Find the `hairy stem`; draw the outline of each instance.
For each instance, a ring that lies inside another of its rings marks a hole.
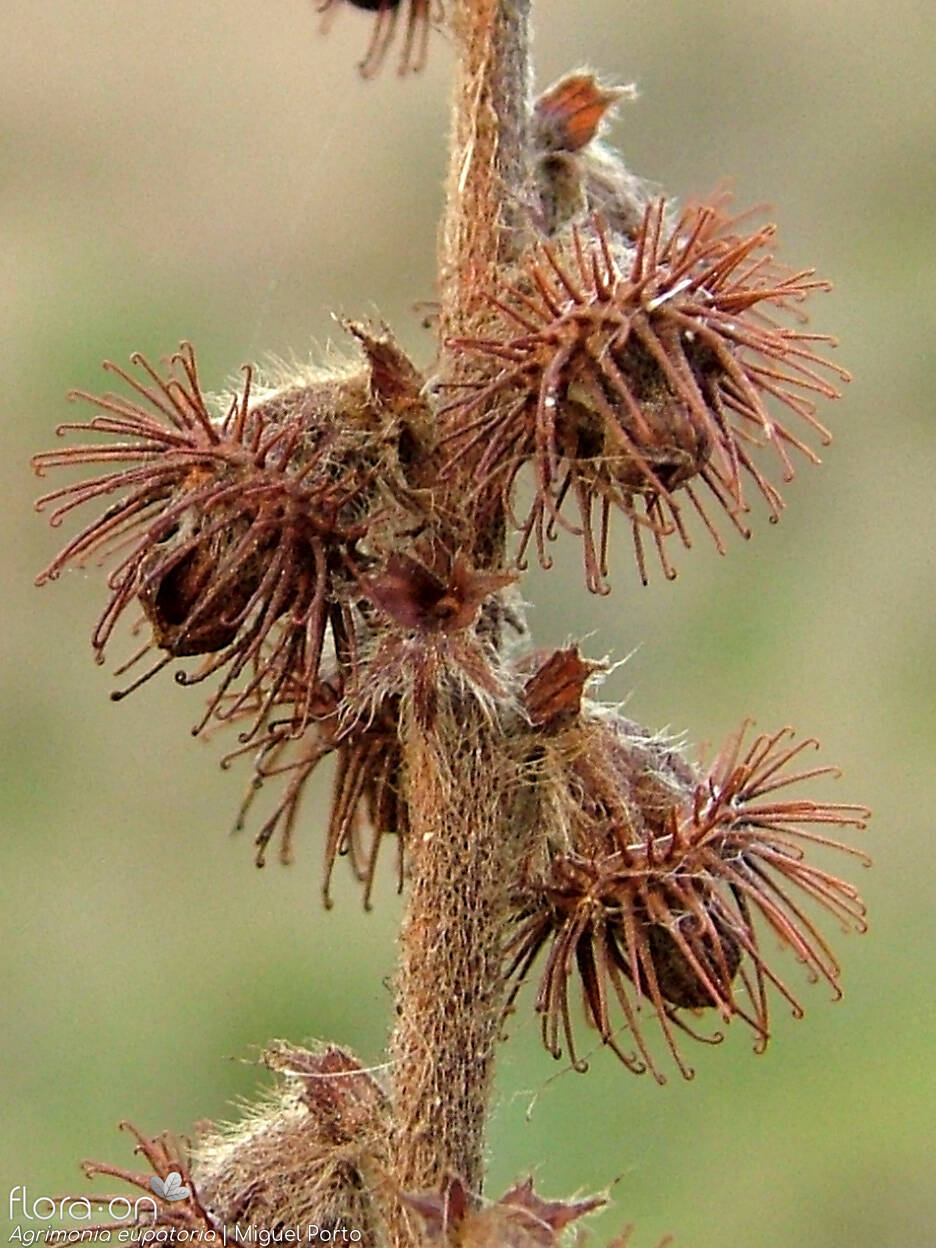
[[[512,853],[508,797],[512,789],[501,724],[473,701],[455,693],[441,681],[437,711],[429,724],[410,710],[402,726],[410,840],[411,885],[401,935],[401,957],[397,980],[397,1021],[390,1044],[393,1078],[392,1149],[396,1182],[403,1191],[437,1190],[447,1176],[457,1176],[469,1192],[479,1193],[483,1182],[484,1139],[503,996],[502,954]],[[459,361],[444,350],[447,338],[477,330],[490,313],[487,301],[498,267],[513,258],[523,245],[528,167],[528,133],[530,112],[529,27],[530,0],[453,0],[452,17],[458,60],[454,92],[451,151],[440,259],[442,372],[455,377]],[[490,533],[465,535],[478,565],[496,566],[502,560],[502,525]],[[459,514],[466,481],[450,480],[439,495],[440,510]],[[389,1233],[395,1248],[409,1248],[417,1240],[402,1211]]]
[[[508,816],[510,768],[504,765],[501,731],[478,707],[449,704],[431,729],[412,722],[407,725],[407,787],[410,806],[412,879],[408,907],[401,934],[402,956],[397,980],[398,1018],[390,1050],[394,1084],[394,1137],[391,1151],[398,1181],[405,1191],[435,1189],[448,1174],[459,1176],[469,1191],[478,1192],[482,1185],[484,1133],[493,1074],[493,1059],[503,1001],[502,950],[511,854]]]
[[[522,247],[525,233],[525,204],[529,175],[529,127],[532,85],[530,65],[530,0],[455,0],[453,19],[457,54],[447,199],[441,234],[440,275],[442,339],[470,332],[487,312],[486,301],[497,266],[515,257]]]

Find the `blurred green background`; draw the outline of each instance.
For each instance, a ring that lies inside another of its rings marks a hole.
[[[34,1195],[80,1189],[80,1157],[129,1162],[129,1142],[113,1128],[125,1116],[151,1131],[224,1116],[264,1081],[252,1060],[267,1038],[329,1037],[378,1062],[388,1021],[398,900],[384,877],[375,914],[364,915],[350,886],[329,914],[318,902],[324,783],[308,801],[295,866],[255,871],[248,837],[226,837],[245,776],[216,769],[223,744],[191,741],[201,695],[163,678],[118,707],[107,701],[113,678],[91,663],[87,635],[103,600],[99,575],[77,572],[39,593],[31,581],[59,544],[31,508],[30,452],[51,444],[68,386],[105,387],[97,362],[140,349],[158,358],[191,336],[208,386],[219,387],[244,359],[316,355],[338,332],[330,312],[385,316],[421,360],[431,349],[412,305],[430,297],[444,160],[450,50],[441,36],[421,77],[360,82],[353,68],[368,34],[367,15],[341,11],[326,41],[306,0],[162,0],[6,0],[0,9],[0,323],[5,361],[3,767],[2,1026],[0,1220],[10,1185],[24,1182]],[[802,988],[808,1017],[798,1024],[776,1003],[774,1043],[759,1059],[740,1028],[719,1048],[693,1051],[697,1080],[659,1088],[598,1052],[586,1077],[560,1071],[541,1050],[528,996],[503,1055],[490,1147],[492,1195],[533,1166],[547,1195],[617,1185],[598,1232],[636,1222],[635,1248],[670,1230],[685,1248],[899,1248],[936,1243],[933,1144],[933,702],[932,345],[933,339],[934,7],[929,0],[538,0],[539,85],[584,62],[642,89],[612,132],[636,170],[683,198],[732,177],[740,206],[767,201],[781,226],[781,259],[835,278],[835,293],[815,300],[814,326],[837,333],[855,382],[827,416],[837,436],[821,470],[804,468],[788,492],[788,515],[719,559],[700,536],[675,582],[638,586],[621,526],[609,601],[584,594],[574,542],[562,543],[556,572],[530,577],[531,621],[540,644],[585,636],[590,654],[633,655],[606,685],[645,724],[685,729],[689,743],[718,740],[750,712],[764,728],[790,723],[818,736],[847,777],[826,795],[870,803],[874,872],[839,863],[863,885],[874,921],[869,937],[839,937],[847,998],[832,1009],[822,988]]]

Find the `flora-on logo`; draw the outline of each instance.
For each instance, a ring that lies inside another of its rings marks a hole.
[[[182,1177],[179,1172],[171,1171],[164,1180],[155,1175],[150,1178],[149,1185],[156,1194],[167,1201],[172,1202],[182,1200],[191,1195],[191,1188],[182,1184]]]
[[[35,1198],[30,1197],[25,1185],[17,1185],[10,1189],[8,1206],[10,1223],[16,1225],[19,1219],[48,1222],[54,1218],[90,1222],[96,1215],[90,1200],[85,1197],[52,1197],[41,1195]],[[151,1196],[138,1196],[132,1203],[126,1196],[114,1196],[107,1201],[107,1212],[110,1219],[116,1222],[122,1219],[133,1219],[135,1224],[140,1223],[143,1216],[154,1219],[158,1214],[157,1203]],[[49,1232],[61,1236],[71,1232]],[[95,1204],[100,1205],[102,1201],[96,1199]]]

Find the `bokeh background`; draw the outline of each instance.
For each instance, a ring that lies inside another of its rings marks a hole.
[[[186,336],[198,345],[205,384],[220,388],[241,362],[275,355],[308,359],[341,335],[330,314],[383,315],[422,361],[431,350],[414,303],[432,297],[435,230],[443,180],[450,47],[438,36],[423,75],[361,83],[353,68],[368,35],[368,16],[342,9],[327,40],[307,0],[106,0],[5,0],[0,9],[0,327],[4,364],[2,709],[2,886],[0,1222],[14,1183],[36,1195],[81,1189],[80,1157],[130,1161],[129,1141],[114,1130],[124,1116],[152,1131],[222,1117],[265,1082],[255,1055],[267,1038],[331,1038],[378,1062],[388,1022],[398,900],[384,877],[375,913],[365,915],[351,886],[325,914],[318,897],[326,777],[308,800],[295,866],[255,871],[248,836],[226,836],[245,776],[217,770],[224,743],[191,740],[201,695],[158,680],[118,707],[107,701],[113,678],[91,663],[87,635],[103,598],[98,574],[76,572],[40,592],[31,583],[60,541],[33,512],[28,454],[49,444],[69,386],[104,387],[98,361],[140,349],[159,359]],[[840,335],[840,357],[856,374],[843,402],[825,412],[837,436],[821,470],[804,468],[788,492],[788,515],[719,559],[700,537],[674,582],[639,586],[620,530],[610,600],[590,599],[581,588],[575,542],[561,543],[557,570],[527,583],[539,643],[585,637],[591,655],[631,656],[605,687],[644,723],[684,730],[690,745],[719,739],[751,712],[765,728],[789,722],[816,736],[847,776],[826,795],[869,802],[876,814],[866,838],[876,869],[838,864],[860,879],[874,918],[870,936],[840,938],[847,998],[832,1008],[822,987],[802,988],[808,1016],[796,1024],[778,1003],[772,1047],[758,1058],[740,1028],[714,1051],[697,1046],[695,1083],[637,1080],[599,1051],[586,1077],[563,1071],[541,1051],[528,995],[503,1056],[490,1143],[492,1195],[532,1166],[549,1195],[614,1185],[615,1210],[595,1225],[606,1236],[633,1219],[637,1248],[670,1231],[685,1248],[894,1248],[936,1243],[936,1197],[931,1170],[934,1115],[933,904],[933,339],[934,7],[926,0],[537,0],[539,84],[585,62],[642,89],[612,130],[636,170],[683,198],[732,177],[740,206],[766,201],[782,226],[780,257],[835,278],[836,292],[816,299],[814,325]]]

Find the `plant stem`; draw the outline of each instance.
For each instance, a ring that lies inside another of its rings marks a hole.
[[[457,52],[446,207],[441,230],[440,276],[442,340],[476,330],[478,319],[488,313],[486,297],[492,291],[497,267],[514,258],[522,248],[526,231],[525,197],[529,181],[529,132],[532,86],[530,62],[530,0],[456,0],[452,17]]]
[[[493,1075],[493,1060],[503,1002],[502,949],[511,856],[508,814],[509,768],[504,765],[501,730],[477,706],[451,701],[430,729],[411,721],[407,726],[407,785],[410,815],[411,889],[401,935],[402,954],[397,983],[399,1016],[390,1047],[394,1086],[394,1137],[391,1148],[396,1176],[403,1191],[436,1190],[447,1175],[459,1176],[469,1192],[479,1193],[482,1184],[484,1133]]]
[[[512,858],[510,804],[512,770],[506,759],[504,731],[497,718],[448,684],[442,674],[435,717],[428,723],[409,707],[401,727],[409,821],[410,890],[400,938],[401,956],[397,980],[397,1022],[389,1045],[393,1072],[391,1152],[398,1191],[438,1190],[448,1176],[458,1177],[470,1193],[479,1194],[483,1181],[484,1139],[503,998],[502,953]],[[441,371],[452,379],[460,368],[457,354],[445,351],[447,338],[477,331],[487,316],[498,267],[513,259],[524,244],[529,160],[528,135],[530,111],[529,28],[530,0],[452,0],[452,19],[457,55],[447,201],[440,235]],[[496,566],[503,559],[501,525],[496,533],[471,535],[476,565]],[[388,1228],[395,1248],[411,1248],[417,1239],[401,1209]],[[448,480],[440,505],[458,515],[468,486],[464,480]]]

